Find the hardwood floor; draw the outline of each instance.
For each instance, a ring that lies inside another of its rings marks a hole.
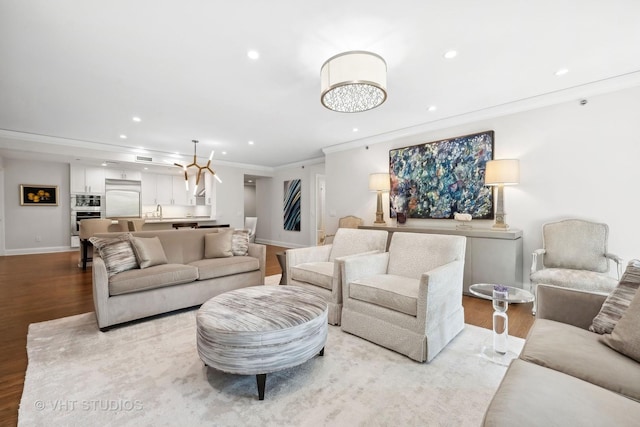
[[[0,257],[0,353],[0,426],[11,426],[17,424],[17,412],[22,393],[27,362],[26,341],[29,324],[87,312],[93,311],[91,276],[91,268],[84,272],[78,266],[79,252],[65,252],[59,253]],[[492,309],[490,301],[464,296],[463,301],[466,323],[490,329],[492,325]],[[525,337],[534,320],[531,314],[531,304],[522,304],[509,306],[509,331],[512,336]],[[280,274],[281,270],[275,254],[287,248],[267,245],[266,275]]]

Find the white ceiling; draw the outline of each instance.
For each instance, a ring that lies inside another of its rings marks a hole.
[[[108,159],[129,161],[141,147],[157,162],[176,152],[189,156],[193,153],[192,139],[199,139],[198,156],[204,158],[215,148],[217,161],[274,167],[322,157],[322,148],[360,140],[372,140],[409,128],[432,125],[493,108],[514,105],[571,90],[571,94],[593,82],[623,81],[622,85],[640,84],[640,0],[399,0],[392,2],[377,0],[274,0],[270,1],[142,0],[0,0],[0,155],[11,158],[44,151],[54,158]],[[383,56],[388,64],[388,99],[381,107],[367,112],[351,114],[331,112],[320,104],[319,72],[322,65],[330,56],[349,50],[368,50]],[[459,53],[455,59],[443,59],[443,54],[453,48]],[[253,49],[261,53],[258,60],[249,59],[246,52]],[[553,75],[561,67],[570,70],[564,76]]]

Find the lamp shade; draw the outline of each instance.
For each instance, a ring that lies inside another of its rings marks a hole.
[[[376,54],[364,51],[351,51],[334,56],[325,62],[321,69],[321,102],[328,109],[339,112],[360,112],[372,109],[382,104],[386,99],[386,78],[387,70],[386,63],[383,58]]]
[[[519,183],[519,161],[516,159],[501,159],[499,160],[491,160],[486,163],[485,178],[485,185],[489,186],[504,185],[514,185]]]
[[[390,191],[390,177],[388,173],[374,173],[369,175],[369,187],[370,191],[383,191],[387,192]]]

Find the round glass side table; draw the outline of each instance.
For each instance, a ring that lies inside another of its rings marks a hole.
[[[481,352],[482,356],[496,363],[504,365],[508,365],[512,359],[516,358],[518,355],[508,349],[508,319],[507,312],[509,303],[528,303],[534,301],[534,295],[524,289],[501,285],[493,284],[472,284],[469,289],[472,294],[481,298],[491,300],[494,308],[493,319],[493,348],[484,347]]]

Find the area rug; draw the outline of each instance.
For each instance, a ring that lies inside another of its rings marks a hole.
[[[480,348],[491,342],[491,331],[469,325],[430,363],[417,363],[404,356],[343,332],[339,327],[330,326],[325,353],[297,367],[267,375],[265,401],[257,400],[256,377],[226,374],[204,366],[196,352],[195,309],[120,327],[105,333],[98,331],[94,312],[30,325],[27,345],[28,365],[19,412],[19,426],[135,426],[190,425],[239,426],[244,425],[289,426],[356,425],[379,426],[423,425],[428,426],[478,426],[507,368],[479,357]],[[523,339],[510,337],[510,347],[518,353],[522,347]]]

